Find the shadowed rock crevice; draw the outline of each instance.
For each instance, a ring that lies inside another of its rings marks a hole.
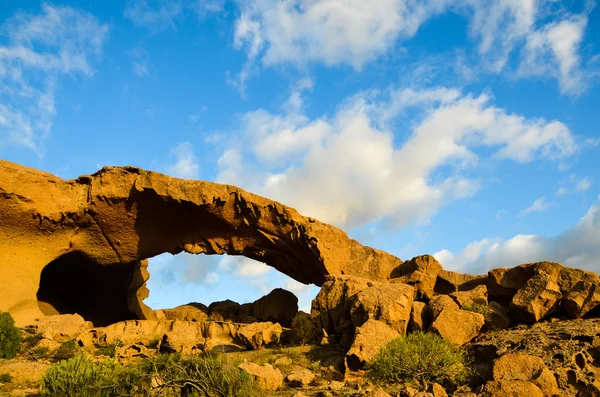
[[[103,266],[92,261],[83,254],[78,252],[73,252],[64,255],[51,262],[42,270],[39,289],[37,293],[38,305],[43,314],[47,315],[58,314],[80,314],[85,320],[93,322],[97,326],[105,326],[116,322],[139,318],[136,314],[129,309],[127,287],[130,283],[135,266]]]

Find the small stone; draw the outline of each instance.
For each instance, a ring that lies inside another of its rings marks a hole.
[[[313,380],[314,380],[315,376],[312,372],[307,369],[300,369],[293,371],[288,375],[286,379],[291,387],[305,387],[310,385]]]
[[[521,380],[502,380],[500,381],[491,381],[487,382],[481,395],[483,397],[544,397],[544,393],[533,383]]]
[[[336,391],[337,391],[341,390],[344,386],[344,382],[338,381],[331,381],[328,386],[329,390]]]
[[[443,387],[437,383],[433,383],[429,386],[427,391],[431,393],[435,397],[448,397],[448,395]]]

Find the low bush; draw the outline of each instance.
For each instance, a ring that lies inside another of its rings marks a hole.
[[[241,370],[223,355],[210,353],[202,355],[185,358],[178,354],[163,354],[147,360],[142,363],[142,372],[149,375],[156,385],[153,392],[172,394],[184,396],[225,397],[256,397],[264,395],[261,391],[257,383],[252,376]]]
[[[317,329],[312,320],[309,314],[302,312],[298,312],[292,320],[291,331],[291,339],[292,343],[303,345],[309,343],[313,343],[317,338]]]
[[[26,355],[28,359],[33,360],[38,360],[48,358],[50,355],[50,350],[49,348],[45,346],[40,346],[42,347],[36,347],[28,351]]]
[[[7,373],[4,373],[0,374],[0,383],[8,383],[12,382],[12,378],[11,374]]]
[[[198,397],[257,397],[263,394],[252,376],[240,370],[222,355],[209,354],[184,358],[178,354],[165,354],[156,356],[128,366],[121,365],[112,360],[95,362],[80,354],[72,358],[60,362],[49,368],[40,383],[43,397],[73,397],[77,396],[96,397],[131,396],[175,396]]]
[[[62,344],[54,353],[52,357],[53,361],[57,361],[66,360],[72,358],[80,352],[80,348],[75,340],[71,340]]]
[[[463,307],[463,310],[469,311],[481,314],[484,316],[485,320],[486,323],[490,323],[491,319],[491,313],[492,313],[490,308],[488,305],[480,304],[475,304],[471,305],[467,305]]]
[[[15,325],[14,320],[10,314],[6,312],[0,312],[0,358],[10,359],[15,357],[21,350],[21,339],[20,330]]]
[[[137,392],[144,390],[141,378],[135,371],[135,369],[127,368],[111,360],[107,361],[94,362],[81,353],[71,358],[59,362],[48,369],[40,382],[40,388],[43,396],[54,397],[75,397],[79,396],[94,397],[101,397],[145,395]]]
[[[416,381],[421,384],[434,383],[458,385],[464,383],[469,375],[468,365],[469,361],[466,352],[460,347],[452,344],[433,333],[414,332],[406,336],[396,338],[381,348],[371,364],[367,367],[367,376],[372,380],[379,383],[412,383]]]

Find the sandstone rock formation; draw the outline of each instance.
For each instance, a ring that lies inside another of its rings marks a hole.
[[[106,167],[95,173],[67,181],[44,172],[0,160],[0,271],[4,287],[0,291],[0,310],[9,311],[18,324],[24,324],[43,314],[78,313],[98,326],[126,319],[154,318],[154,313],[141,302],[149,294],[144,284],[148,277],[145,259],[167,252],[174,254],[184,251],[191,253],[242,255],[265,263],[301,282],[322,285],[328,275],[353,275],[373,279],[386,279],[402,261],[387,253],[361,245],[340,229],[301,215],[292,208],[232,186],[203,181],[182,180],[132,167]]]

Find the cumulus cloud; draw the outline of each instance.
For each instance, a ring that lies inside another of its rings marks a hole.
[[[218,161],[218,181],[242,186],[293,206],[306,215],[344,227],[359,226],[383,218],[392,225],[399,226],[415,221],[425,221],[440,208],[451,201],[469,197],[479,189],[482,180],[467,177],[465,172],[474,168],[480,159],[479,148],[493,149],[492,157],[498,161],[508,160],[523,163],[539,160],[558,160],[574,155],[578,149],[577,140],[564,123],[539,119],[527,119],[494,106],[489,95],[472,96],[453,89],[440,87],[426,90],[391,89],[384,93],[360,93],[344,101],[333,116],[312,119],[297,110],[274,114],[261,109],[246,113],[242,118],[242,136],[235,136]],[[398,123],[410,110],[412,127],[407,131],[391,127],[410,123]],[[300,97],[295,99],[298,109],[302,109]]]
[[[232,272],[237,275],[244,278],[248,277],[250,278],[264,275],[271,271],[273,268],[261,262],[257,261],[241,256],[223,256],[219,261],[218,265],[219,269],[230,272]]]
[[[6,37],[6,45],[0,45],[0,146],[14,145],[26,147],[42,156],[44,142],[50,133],[56,113],[54,94],[62,77],[82,75],[88,77],[94,74],[93,61],[99,59],[103,45],[108,33],[108,26],[101,23],[91,14],[73,8],[42,4],[41,14],[18,13],[5,21],[0,28],[0,34]]]
[[[543,198],[536,199],[533,204],[532,204],[528,207],[522,210],[518,213],[518,217],[521,217],[529,213],[534,212],[543,212],[550,208],[551,204],[550,202],[547,202],[545,197],[541,197]]]
[[[195,154],[193,145],[189,142],[184,142],[177,145],[169,151],[169,157],[174,159],[174,163],[167,166],[166,171],[169,175],[185,179],[198,179],[200,167],[197,158]]]
[[[311,62],[318,62],[330,66],[348,64],[358,71],[374,59],[396,49],[402,42],[413,38],[424,23],[443,13],[454,12],[464,16],[469,22],[469,35],[477,45],[478,53],[473,59],[480,60],[485,70],[496,74],[504,71],[512,54],[519,57],[522,64],[516,76],[554,77],[559,80],[561,92],[576,95],[585,89],[584,72],[580,63],[580,45],[587,23],[587,10],[579,16],[560,11],[550,12],[553,0],[501,0],[489,2],[474,0],[427,0],[416,2],[409,0],[372,0],[368,2],[349,0],[318,0],[306,1],[251,0],[238,2],[242,11],[235,24],[234,47],[247,52],[248,61],[236,79],[238,86],[242,86],[259,60],[261,65],[292,64],[302,67]]]
[[[554,237],[547,237],[536,235],[527,235],[521,234],[507,240],[499,238],[488,238],[468,244],[466,248],[459,253],[455,254],[447,250],[441,250],[433,255],[446,268],[450,270],[472,273],[483,273],[493,268],[502,267],[512,267],[520,264],[546,260],[558,262],[573,267],[585,269],[596,272],[600,272],[600,196],[599,201],[590,207],[586,214],[581,218],[575,226]]]

